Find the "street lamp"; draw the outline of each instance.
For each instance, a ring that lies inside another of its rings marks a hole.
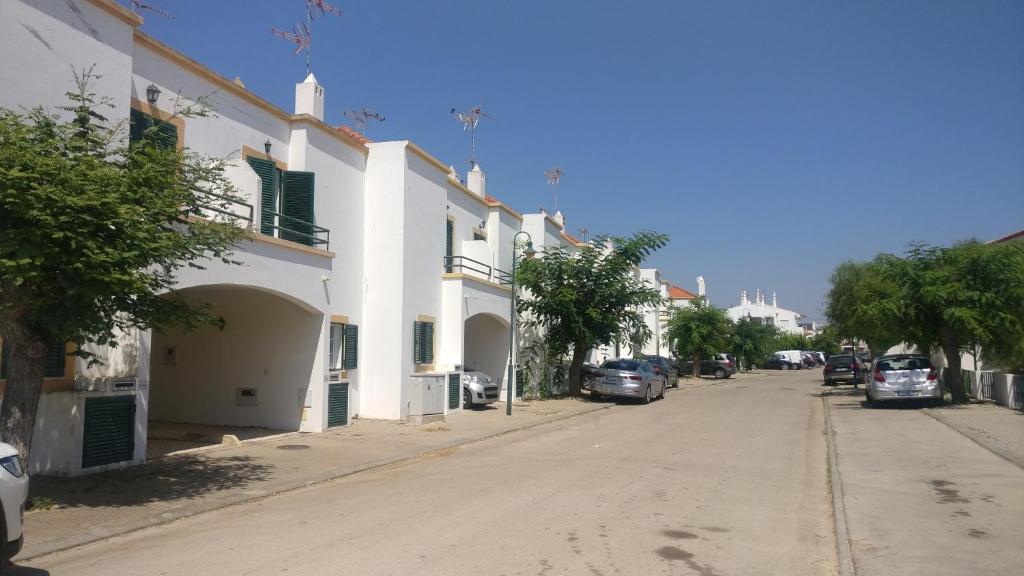
[[[527,239],[523,257],[532,258],[536,253],[532,244],[532,238],[527,231],[518,231],[513,238],[513,245],[511,279],[511,286],[512,290],[511,301],[510,328],[510,350],[508,371],[507,404],[506,414],[511,417],[513,397],[515,393],[516,379],[516,354],[517,350],[516,341],[517,314],[516,309],[516,270],[518,239],[520,235],[525,235]]]

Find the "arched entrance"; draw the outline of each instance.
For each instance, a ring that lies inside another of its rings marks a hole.
[[[474,369],[485,373],[492,377],[496,382],[503,382],[507,368],[509,349],[509,324],[503,319],[488,313],[478,313],[466,319],[464,323],[464,344],[463,348],[464,366],[468,369]]]
[[[208,303],[219,324],[189,331],[176,328],[152,333],[149,400],[150,444],[161,441],[173,450],[175,441],[199,443],[219,443],[223,434],[232,434],[240,439],[280,431],[295,431],[301,427],[304,407],[308,407],[311,384],[322,380],[323,366],[319,359],[318,349],[323,333],[323,314],[305,304],[267,290],[235,285],[207,285],[178,290],[176,294],[190,301]],[[238,427],[237,431],[222,431],[217,427]]]

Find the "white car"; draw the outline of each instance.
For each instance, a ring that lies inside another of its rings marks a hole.
[[[465,369],[462,375],[463,401],[463,408],[468,409],[493,403],[498,400],[500,392],[499,387],[490,376],[482,372],[471,369]]]
[[[0,513],[0,545],[3,549],[0,553],[0,567],[12,558],[21,550],[23,539],[23,517],[28,494],[29,477],[26,471],[21,468],[17,450],[8,444],[0,442]]]

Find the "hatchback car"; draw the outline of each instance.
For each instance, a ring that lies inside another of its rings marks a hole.
[[[848,382],[853,383],[855,387],[864,382],[864,372],[858,359],[852,355],[847,354],[845,355],[834,355],[829,358],[823,370],[824,385],[833,385],[839,382]]]
[[[462,375],[463,401],[463,408],[468,409],[493,403],[498,400],[500,392],[499,387],[490,376],[482,372],[470,369],[465,369]]]
[[[666,377],[666,387],[678,388],[678,366],[662,356],[652,355],[642,357],[651,364],[654,369],[656,374],[660,374]]]
[[[731,354],[719,353],[712,358],[701,361],[700,375],[712,376],[718,379],[728,378],[737,372],[737,364],[734,358]],[[693,360],[679,362],[679,373],[689,375],[693,373]]]
[[[23,543],[23,520],[25,506],[28,494],[29,478],[27,472],[21,468],[17,450],[9,444],[0,443],[0,568],[20,551]]]
[[[794,363],[787,358],[780,356],[774,356],[765,360],[763,367],[765,369],[788,370],[795,370],[800,369],[800,365]]]
[[[866,399],[871,407],[877,407],[883,402],[896,402],[912,400],[929,400],[936,404],[943,404],[944,394],[938,379],[938,374],[928,357],[921,355],[886,355],[874,360],[871,369],[871,376],[865,390]]]
[[[645,403],[649,403],[656,398],[664,398],[666,381],[664,375],[656,374],[650,363],[645,360],[623,359],[613,359],[605,362],[601,367],[604,371],[604,376],[593,384],[592,397],[599,398],[603,396],[639,399]]]

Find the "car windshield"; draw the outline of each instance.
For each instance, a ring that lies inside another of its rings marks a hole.
[[[847,355],[839,355],[837,356],[833,356],[829,358],[828,363],[830,365],[849,364],[853,362],[853,356]]]
[[[626,360],[611,360],[604,363],[602,367],[608,369],[612,369],[632,371],[639,371],[639,367],[640,363],[638,361]]]
[[[879,360],[878,365],[878,369],[884,372],[888,371],[917,370],[921,369],[930,370],[932,367],[931,363],[928,358],[921,357],[911,357],[907,358],[884,358]]]

